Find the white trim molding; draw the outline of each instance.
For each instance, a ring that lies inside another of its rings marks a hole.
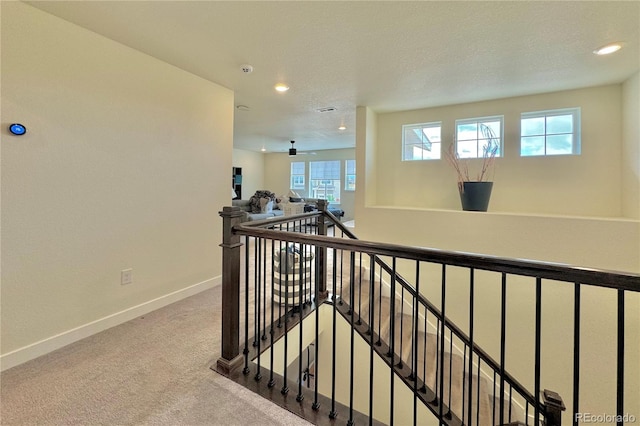
[[[4,354],[0,356],[0,371],[4,371],[46,354],[75,342],[131,320],[168,305],[217,286],[222,282],[221,276],[217,276],[140,304],[61,333]]]

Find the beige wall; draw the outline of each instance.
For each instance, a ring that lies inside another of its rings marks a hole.
[[[622,149],[622,84],[593,88],[426,109],[383,114],[377,114],[377,155],[379,159],[377,179],[377,204],[382,205],[398,205],[423,208],[460,209],[460,203],[454,172],[444,159],[432,161],[401,161],[402,125],[438,121],[442,121],[442,137],[445,148],[453,142],[455,119],[497,115],[504,115],[504,158],[497,158],[493,192],[489,207],[491,211],[542,214],[553,214],[606,217],[622,217],[621,161]],[[578,156],[519,157],[520,113],[525,112],[580,106],[582,125],[582,154]]]
[[[233,167],[241,167],[243,176],[242,191],[242,199],[249,199],[257,190],[266,189],[264,186],[264,153],[238,149],[233,149]]]
[[[623,85],[623,131],[622,164],[623,216],[636,219],[640,219],[640,71],[627,80]]]
[[[265,155],[264,171],[265,179],[264,181],[265,189],[269,189],[279,195],[284,195],[289,191],[290,181],[290,172],[291,162],[298,161],[306,163],[306,183],[309,184],[309,162],[318,161],[341,160],[341,182],[342,186],[340,207],[345,213],[343,220],[350,220],[354,218],[355,191],[344,191],[344,160],[351,159],[356,159],[355,149],[343,149],[339,150],[318,150],[315,155],[298,155],[294,157],[289,157],[287,153],[270,153]],[[358,176],[361,176],[362,171],[357,162],[356,167]],[[308,191],[303,191],[295,190],[303,196],[308,196]],[[356,188],[360,182],[361,181],[357,181]]]
[[[588,267],[640,273],[640,221],[621,217],[623,200],[638,184],[630,178],[623,197],[621,189],[622,123],[622,98],[620,85],[532,97],[531,110],[551,108],[551,101],[571,100],[556,107],[583,106],[583,156],[553,161],[557,169],[541,165],[537,172],[522,161],[500,164],[495,184],[507,187],[496,193],[498,199],[514,190],[512,182],[521,181],[531,199],[539,202],[539,206],[515,196],[510,202],[492,200],[489,213],[461,212],[453,172],[443,165],[428,171],[424,162],[400,162],[400,125],[435,120],[434,112],[455,115],[461,110],[475,116],[501,113],[517,118],[525,106],[520,98],[477,104],[389,114],[376,114],[364,106],[357,110],[358,158],[366,158],[372,148],[378,157],[376,187],[359,189],[376,191],[377,203],[367,194],[358,196],[356,233],[360,239],[508,257],[565,263]],[[584,287],[582,298],[582,361],[581,410],[593,413],[615,413],[615,337],[616,291]],[[573,285],[547,282],[543,288],[543,387],[559,391],[571,407],[571,375],[566,369],[572,364]],[[508,371],[533,390],[533,359],[534,281],[510,279],[508,289],[508,316],[507,355]],[[480,273],[476,280],[476,298],[475,337],[482,348],[495,357],[499,353],[498,314],[500,295],[499,278]],[[626,370],[625,409],[638,417],[640,411],[637,382],[640,377],[640,294],[627,293],[626,302]],[[447,314],[465,330],[468,326],[468,272],[452,271],[448,274]],[[439,303],[439,268],[426,268],[421,276],[433,286],[423,285],[421,289],[433,303]],[[551,193],[548,199],[540,200],[540,187],[560,176],[575,185],[576,198],[569,187]],[[625,115],[638,109],[638,97],[628,93],[635,82],[625,82]],[[631,129],[631,141],[625,142],[626,153],[638,150],[638,138]],[[596,201],[584,199],[587,186],[584,179],[595,188]],[[593,118],[596,110],[602,114],[595,129],[585,123],[588,117]],[[610,140],[604,150],[593,141]],[[598,97],[598,108],[588,98],[587,94]],[[401,272],[412,278],[414,266]],[[574,204],[583,206],[582,214],[575,212]],[[591,181],[593,177],[601,178],[604,184]],[[616,112],[617,117],[609,116],[609,108]],[[585,105],[573,103],[584,97]],[[589,167],[578,164],[582,157]],[[594,152],[603,157],[596,162]],[[545,214],[554,210],[565,214]],[[412,200],[413,194],[418,194],[419,201]],[[568,203],[562,200],[565,189]],[[522,170],[522,177],[516,175],[516,170]],[[604,127],[610,136],[601,134]]]
[[[221,228],[218,212],[229,197],[233,123],[233,92],[19,2],[2,2],[2,255],[1,332],[3,369],[140,313],[213,285],[221,273],[220,254]],[[7,135],[6,124],[22,121],[29,131],[21,138]],[[133,285],[120,285],[121,269],[133,268]]]

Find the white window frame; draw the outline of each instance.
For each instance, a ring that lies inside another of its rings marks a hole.
[[[580,155],[581,151],[581,110],[579,106],[572,108],[567,108],[548,110],[521,113],[520,129],[520,156],[525,157],[555,156],[562,155]],[[572,115],[572,133],[547,133],[547,117],[562,116],[563,115]],[[567,153],[547,153],[547,137],[557,135],[568,135],[571,134],[571,152]],[[544,133],[536,135],[522,135],[522,119],[543,118],[545,119]],[[544,153],[540,154],[523,155],[523,138],[528,137],[544,137]]]
[[[345,180],[344,191],[355,191],[356,187],[356,159],[350,160],[345,160]],[[350,176],[353,181],[353,188],[349,188]]]
[[[327,160],[323,161],[309,162],[309,190],[310,198],[319,198],[328,200],[332,204],[340,204],[341,200],[341,167],[342,161],[338,160]],[[317,169],[323,169],[321,174],[316,168],[315,164],[325,163]]]
[[[413,124],[407,124],[402,126],[402,161],[416,161],[439,160],[442,156],[442,145],[441,141],[442,127],[442,121],[436,121],[438,122],[433,122]],[[423,152],[434,152],[433,156],[430,155],[426,157],[422,153],[422,158],[417,158],[413,154],[410,159],[406,154],[406,150],[410,146],[414,147],[414,153],[416,148]],[[420,132],[420,143],[412,143],[406,139],[407,132],[412,130],[414,131],[419,130]],[[432,141],[426,136],[424,129],[435,129],[436,127],[439,131],[439,134],[437,138]],[[433,148],[439,148],[436,150]]]
[[[290,168],[290,189],[295,190],[302,190],[306,189],[306,182],[305,178],[306,174],[306,162],[293,162],[292,160]],[[302,164],[302,173],[294,173],[294,171],[300,171],[298,170],[294,170],[296,164],[298,165]]]
[[[503,157],[504,123],[504,115],[496,115],[494,116],[489,116],[473,118],[459,119],[455,120],[455,146],[456,152],[460,158],[466,158],[470,159],[479,158],[483,158],[484,151],[486,144],[481,144],[481,141],[486,140],[478,125],[475,139],[464,139],[460,140],[459,133],[459,127],[468,124],[475,124],[477,125],[485,123],[499,121],[500,134],[495,137],[498,139],[499,147],[494,157]],[[463,155],[460,151],[459,142],[470,142],[476,140],[476,156]]]

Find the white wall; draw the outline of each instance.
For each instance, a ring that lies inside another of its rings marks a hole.
[[[497,158],[493,191],[489,207],[490,211],[542,214],[557,214],[583,216],[622,217],[621,161],[622,149],[622,86],[619,84],[599,87],[490,101],[384,114],[378,114],[377,143],[378,172],[377,177],[377,204],[383,205],[407,206],[425,208],[460,209],[460,203],[454,170],[443,160],[402,162],[402,125],[438,121],[442,121],[443,147],[452,144],[456,119],[498,115],[504,115],[504,158]],[[520,113],[527,112],[580,106],[582,125],[582,152],[580,156],[519,157]]]
[[[233,92],[20,2],[2,2],[2,309],[1,316],[2,364],[3,369],[212,285],[221,274],[220,254],[221,228],[218,212],[228,199],[233,131]],[[5,128],[10,121],[26,124],[29,133],[22,137],[9,136]],[[121,269],[133,268],[133,285],[120,285]]]
[[[623,131],[622,162],[623,216],[640,220],[640,71],[623,83]]]
[[[289,191],[290,183],[290,174],[291,162],[306,162],[306,183],[308,186],[309,180],[309,162],[318,161],[341,160],[341,199],[340,208],[346,213],[342,220],[350,220],[354,218],[355,191],[344,191],[344,184],[345,167],[344,160],[351,160],[356,159],[355,149],[342,149],[338,150],[318,150],[315,155],[298,155],[295,157],[289,157],[287,153],[273,153],[265,154],[265,189],[269,189],[279,195],[284,195]],[[364,170],[356,162],[356,170],[358,177],[363,176]],[[308,191],[295,190],[303,196],[309,196]],[[356,189],[361,181],[359,180],[356,183]]]
[[[256,152],[238,149],[233,149],[233,167],[241,167],[242,169],[243,180],[242,185],[242,199],[249,199],[257,190],[266,189],[264,186],[264,154],[260,152]]]

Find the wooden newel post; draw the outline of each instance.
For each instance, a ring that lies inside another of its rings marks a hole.
[[[328,292],[326,288],[327,272],[327,251],[326,247],[317,247],[316,252],[318,256],[318,273],[319,279],[317,283],[318,289],[319,297],[324,298],[328,297]],[[318,235],[326,236],[328,232],[328,223],[324,214],[327,210],[328,204],[327,200],[318,200],[317,203],[318,210],[322,213],[317,219]]]
[[[240,236],[233,233],[232,228],[241,222],[243,214],[240,207],[225,207],[219,213],[223,220],[223,241],[221,245],[222,249],[222,343],[221,356],[217,361],[217,370],[227,376],[242,365],[243,358],[239,348],[240,308],[240,247],[243,245],[240,240]]]
[[[550,426],[561,426],[561,415],[563,410],[564,412],[566,408],[564,404],[562,399],[558,393],[545,389],[542,393],[542,401],[546,409],[545,418],[543,425]]]

